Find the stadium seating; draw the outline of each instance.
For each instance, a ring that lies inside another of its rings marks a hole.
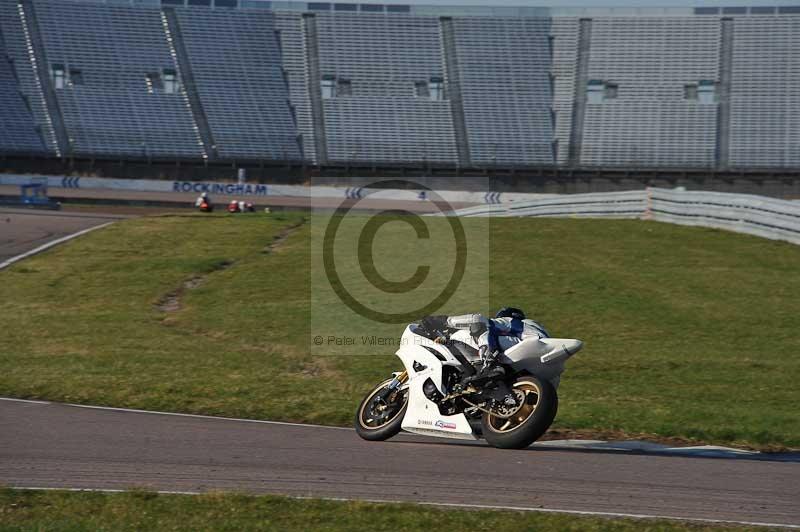
[[[731,142],[731,165],[738,167],[777,166],[788,167],[800,167],[800,51],[800,16],[782,17],[767,16],[735,20],[734,63],[731,93],[732,107]]]
[[[464,17],[455,20],[456,39],[465,115],[473,164],[511,164],[546,165],[553,164],[553,128],[551,112],[552,98],[549,78],[551,62],[548,40],[550,29],[550,19],[518,20],[507,18]]]
[[[41,138],[34,127],[30,111],[19,91],[13,65],[6,52],[3,39],[0,37],[0,110],[0,151],[30,153],[44,152],[44,147]]]
[[[350,82],[350,93],[324,100],[325,123],[329,160],[354,160],[384,162],[425,161],[456,162],[456,147],[449,101],[432,101],[429,95],[417,96],[414,83],[429,83],[432,78],[442,79],[444,75],[438,19],[430,17],[414,17],[398,14],[356,14],[335,12],[318,14],[320,75],[334,79],[338,86],[341,81]]]
[[[676,8],[535,8],[469,7],[243,0],[0,0],[0,153],[43,152],[58,155],[195,159],[306,161],[310,163],[438,164],[485,167],[536,166],[720,168],[799,167],[800,155],[800,7]]]
[[[48,152],[55,152],[57,148],[54,134],[48,116],[38,80],[31,66],[31,57],[28,49],[26,36],[18,7],[17,0],[0,0],[0,28],[2,32],[7,56],[13,63],[19,92],[27,100],[32,116],[33,123],[32,127],[41,131],[43,141]]]
[[[233,10],[179,9],[178,16],[182,37],[186,47],[197,87],[220,156],[224,158],[236,158],[298,160],[302,159],[297,140],[296,126],[293,121],[287,86],[283,74],[273,14],[269,12],[244,12]]]
[[[673,18],[599,18],[592,21],[590,57],[588,79],[592,81],[609,82],[617,86],[615,97],[587,103],[580,163],[593,166],[645,166],[704,167],[714,166],[715,158],[717,108],[716,101],[706,104],[696,99],[685,99],[685,87],[707,80],[717,81],[719,66],[720,20]]]
[[[138,156],[169,156],[200,157],[203,152],[185,95],[180,91],[169,93],[157,86],[149,90],[147,74],[164,78],[164,72],[177,69],[163,29],[160,9],[155,8],[103,5],[65,0],[38,0],[36,4],[36,14],[50,65],[63,65],[67,81],[64,87],[56,91],[71,142],[73,153]],[[75,72],[80,72],[80,79],[76,79]]]

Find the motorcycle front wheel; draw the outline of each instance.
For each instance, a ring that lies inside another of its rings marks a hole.
[[[402,423],[408,404],[408,389],[391,391],[387,395],[388,386],[394,379],[388,379],[380,384],[367,395],[357,409],[354,423],[357,434],[364,439],[374,441],[381,441],[391,438],[400,432]]]
[[[545,433],[555,418],[558,406],[558,400],[556,390],[548,381],[527,375],[517,378],[512,385],[512,390],[518,401],[516,406],[498,411],[494,414],[484,413],[481,420],[484,437],[489,444],[497,448],[518,449],[527,447]]]

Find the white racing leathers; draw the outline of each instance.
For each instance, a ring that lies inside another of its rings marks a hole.
[[[482,352],[484,347],[491,353],[497,350],[503,352],[507,349],[527,338],[549,338],[550,336],[544,327],[533,320],[527,319],[522,320],[508,317],[490,319],[480,314],[466,314],[447,317],[447,326],[456,329],[468,330],[474,325],[484,324],[486,329],[477,340],[478,347]]]

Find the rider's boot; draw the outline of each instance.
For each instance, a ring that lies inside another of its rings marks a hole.
[[[469,375],[462,378],[459,384],[464,388],[471,383],[479,381],[489,381],[505,375],[505,369],[494,361],[491,361],[476,367],[477,371],[473,375]]]

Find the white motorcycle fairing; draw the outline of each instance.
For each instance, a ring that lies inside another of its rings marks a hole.
[[[432,436],[472,440],[478,439],[465,414],[442,415],[437,404],[427,398],[422,388],[429,378],[444,397],[450,392],[444,389],[443,376],[443,366],[461,367],[460,363],[446,346],[441,345],[417,333],[417,324],[410,324],[405,330],[401,338],[401,345],[396,354],[401,360],[409,376],[407,387],[409,394],[408,406],[402,422],[402,430]],[[566,360],[581,349],[582,341],[573,339],[543,338],[531,336],[508,348],[497,358],[501,363],[511,366],[514,371],[527,371],[549,381],[557,388]],[[478,346],[468,331],[458,331],[451,336],[451,340],[463,342],[477,350]]]
[[[547,380],[557,389],[561,375],[565,368],[565,362],[582,348],[583,342],[576,339],[548,338],[538,338],[533,337],[524,339],[519,343],[507,349],[497,358],[501,363],[510,365],[516,371],[525,371]]]
[[[472,440],[478,439],[464,413],[447,416],[440,414],[438,406],[425,396],[422,389],[427,373],[419,373],[420,377],[409,382],[409,403],[402,424],[402,429],[411,432],[432,436]],[[429,368],[428,372],[433,373]]]
[[[575,339],[569,339],[529,336],[506,348],[497,360],[503,364],[510,365],[514,371],[525,371],[550,381],[554,387],[558,388],[561,373],[563,373],[566,360],[579,351],[583,345],[582,341]],[[458,331],[452,335],[451,339],[463,342],[477,349],[478,345],[470,335],[468,331]]]
[[[426,397],[423,391],[423,385],[429,377],[440,392],[444,395],[442,380],[442,369],[444,365],[460,366],[460,364],[446,347],[440,345],[427,338],[415,333],[416,325],[412,324],[406,328],[401,338],[401,346],[396,353],[401,360],[408,374],[409,403],[402,424],[402,430],[432,436],[473,440],[478,439],[464,414],[460,413],[455,415],[447,416],[441,414],[437,405]]]

